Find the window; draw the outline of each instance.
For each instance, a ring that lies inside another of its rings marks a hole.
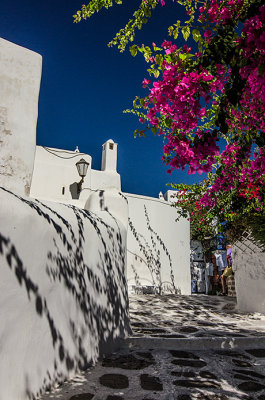
[[[113,143],[109,143],[109,147],[112,151],[114,147],[114,144]]]

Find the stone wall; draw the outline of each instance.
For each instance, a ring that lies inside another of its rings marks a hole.
[[[256,312],[265,313],[265,254],[264,250],[260,244],[254,241],[250,234],[246,233],[241,240],[235,243],[232,247],[233,269],[235,273],[235,285],[237,298],[238,308],[243,311],[248,312]]]
[[[234,275],[230,275],[227,279],[228,295],[228,296],[232,297],[236,297],[235,280]]]
[[[119,344],[119,340],[127,335],[129,330],[127,287],[125,271],[126,265],[126,225],[107,210],[113,201],[119,205],[119,212],[127,207],[126,201],[118,193],[104,197],[104,192],[95,194],[91,205],[95,212],[80,209],[71,205],[33,200],[0,188],[0,275],[0,336],[1,340],[0,375],[0,400],[23,400],[36,395],[54,383],[73,376],[77,370],[86,368],[89,364],[96,361],[100,353],[110,352]],[[127,220],[126,211],[122,217]]]

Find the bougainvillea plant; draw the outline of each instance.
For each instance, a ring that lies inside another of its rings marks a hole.
[[[175,169],[187,170],[188,174],[207,173],[209,177],[198,184],[188,186],[183,184],[173,185],[180,192],[176,200],[176,205],[181,207],[183,215],[190,215],[194,236],[199,237],[202,230],[210,231],[217,216],[220,223],[227,220],[226,227],[244,219],[265,215],[264,198],[265,190],[265,5],[263,0],[180,0],[175,2],[185,8],[188,21],[178,21],[167,29],[171,40],[165,41],[158,46],[154,42],[151,47],[134,44],[129,48],[133,57],[139,52],[143,54],[147,63],[149,76],[143,80],[143,86],[148,91],[144,98],[135,97],[133,110],[125,110],[135,113],[143,125],[143,129],[137,129],[134,135],[143,135],[150,128],[154,134],[164,135],[163,161],[168,167],[168,173]],[[109,46],[117,45],[120,51],[124,51],[127,44],[135,40],[135,33],[151,16],[151,10],[159,5],[165,6],[171,0],[143,0],[138,9],[125,27],[119,31]],[[92,0],[87,6],[83,5],[74,17],[76,22],[87,18],[100,9],[112,6],[112,0]],[[178,39],[179,31],[183,38],[179,47]],[[183,39],[187,42],[183,46]],[[121,4],[121,0],[115,2]]]

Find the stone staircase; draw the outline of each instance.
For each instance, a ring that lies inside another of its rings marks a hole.
[[[188,296],[143,294],[139,295],[130,295],[130,308],[132,335],[124,341],[120,350],[116,353],[103,357],[96,365],[54,391],[41,397],[41,400],[202,400],[265,400],[265,315],[257,314],[244,314],[237,311],[235,298],[231,297],[196,295]]]

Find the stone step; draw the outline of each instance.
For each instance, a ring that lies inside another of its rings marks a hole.
[[[244,350],[245,349],[265,347],[265,336],[261,336],[257,337],[253,336],[243,337],[214,337],[192,338],[168,338],[150,337],[144,336],[146,337],[129,337],[122,342],[122,348],[128,348],[132,349],[135,348],[156,349],[165,350],[170,349],[193,350],[198,350],[205,351],[203,350],[236,349]]]

